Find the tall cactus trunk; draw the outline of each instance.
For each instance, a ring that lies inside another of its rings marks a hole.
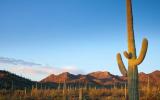
[[[139,100],[139,96],[138,85],[138,73],[137,66],[130,66],[129,64],[128,73],[129,71],[128,78],[128,91],[129,95],[128,93],[129,97],[129,100]]]
[[[128,73],[129,71],[128,78],[128,86],[129,100],[139,100],[138,95],[139,95],[138,90],[138,72],[137,65],[133,65],[132,62],[132,60],[137,58],[136,55],[135,41],[134,36],[133,21],[132,8],[132,4],[131,0],[126,0],[127,12],[127,23],[128,39],[128,54],[129,52],[132,56],[132,59],[129,59],[128,64]]]
[[[142,46],[140,53],[137,59],[136,52],[135,43],[134,34],[133,23],[132,6],[132,1],[130,0],[126,0],[127,14],[127,24],[128,40],[128,51],[126,51],[125,50],[124,55],[128,60],[128,72],[124,65],[120,54],[118,52],[117,57],[118,65],[120,70],[123,75],[128,77],[128,92],[129,100],[139,100],[138,82],[138,71],[137,67],[144,59],[147,51],[148,45],[148,41],[147,39],[143,39]]]

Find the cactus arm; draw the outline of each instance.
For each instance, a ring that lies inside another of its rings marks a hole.
[[[123,53],[126,58],[129,59],[130,57],[127,51],[124,51]]]
[[[123,76],[127,76],[127,71],[121,57],[120,53],[119,52],[117,55],[117,60],[120,71],[121,72]]]
[[[141,50],[138,58],[133,62],[135,65],[139,65],[141,62],[142,64],[142,62],[144,59],[145,58],[148,47],[148,40],[145,38],[144,37],[142,44]]]
[[[131,53],[129,53],[126,51],[123,52],[124,56],[128,59],[131,59],[132,57]]]

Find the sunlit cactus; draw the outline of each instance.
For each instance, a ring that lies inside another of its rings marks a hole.
[[[83,89],[81,88],[79,88],[79,100],[83,100]]]
[[[61,85],[59,81],[57,89],[60,90],[61,89]]]
[[[138,71],[137,67],[140,63],[141,64],[145,57],[147,51],[148,45],[148,40],[146,39],[147,38],[143,39],[141,50],[139,55],[137,58],[136,53],[135,42],[134,35],[133,24],[132,7],[132,1],[130,0],[126,0],[127,4],[126,2],[127,8],[127,21],[128,37],[128,52],[126,51],[125,50],[124,55],[128,60],[128,72],[127,69],[125,67],[121,57],[120,53],[117,54],[117,59],[118,65],[120,70],[123,75],[128,77],[128,90],[129,100],[139,100],[138,82]]]
[[[67,91],[67,86],[65,81],[64,80],[63,89],[63,100],[68,100],[67,97],[67,92],[66,89]]]
[[[127,100],[127,84],[125,82],[125,88],[124,86],[125,94],[125,100]]]
[[[146,94],[146,99],[148,99],[150,95],[150,78],[148,74],[147,86],[146,88],[147,96]]]
[[[25,97],[27,92],[27,91],[25,86],[24,91]]]
[[[33,95],[34,85],[32,85],[30,95],[31,93],[31,97]]]
[[[36,91],[38,88],[38,84],[36,82]]]

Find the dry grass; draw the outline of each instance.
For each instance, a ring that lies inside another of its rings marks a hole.
[[[0,90],[0,100],[65,100],[63,99],[72,100],[79,100],[79,97],[80,93],[79,89],[64,89],[66,90],[60,89],[61,90],[55,89],[38,89],[34,88],[31,90],[28,89],[24,90]],[[126,100],[125,93],[125,89],[123,88],[103,89],[99,89],[91,88],[89,89],[82,89],[82,92],[83,90],[81,97],[82,95],[83,100]],[[149,92],[150,93],[146,92],[146,87],[142,87],[141,89],[140,87],[140,100],[160,100],[160,88],[156,87],[150,88]]]

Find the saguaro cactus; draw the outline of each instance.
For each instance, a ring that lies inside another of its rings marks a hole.
[[[145,37],[143,40],[141,49],[140,53],[138,57],[136,55],[135,41],[134,36],[133,23],[132,6],[132,1],[130,0],[126,0],[127,12],[127,23],[128,39],[128,52],[126,51],[124,51],[124,55],[128,60],[128,72],[127,69],[125,67],[121,57],[120,53],[117,54],[117,59],[118,65],[120,70],[123,75],[128,77],[128,90],[129,100],[139,100],[138,82],[138,71],[137,66],[144,60],[148,46],[148,41]]]
[[[146,100],[148,100],[150,95],[150,78],[148,74],[147,86],[146,92],[147,90]]]
[[[125,94],[124,92],[125,96],[125,100],[127,100],[127,85],[126,87],[127,84],[125,82],[125,88],[124,86]]]
[[[83,100],[83,89],[81,88],[79,88],[79,100]]]

